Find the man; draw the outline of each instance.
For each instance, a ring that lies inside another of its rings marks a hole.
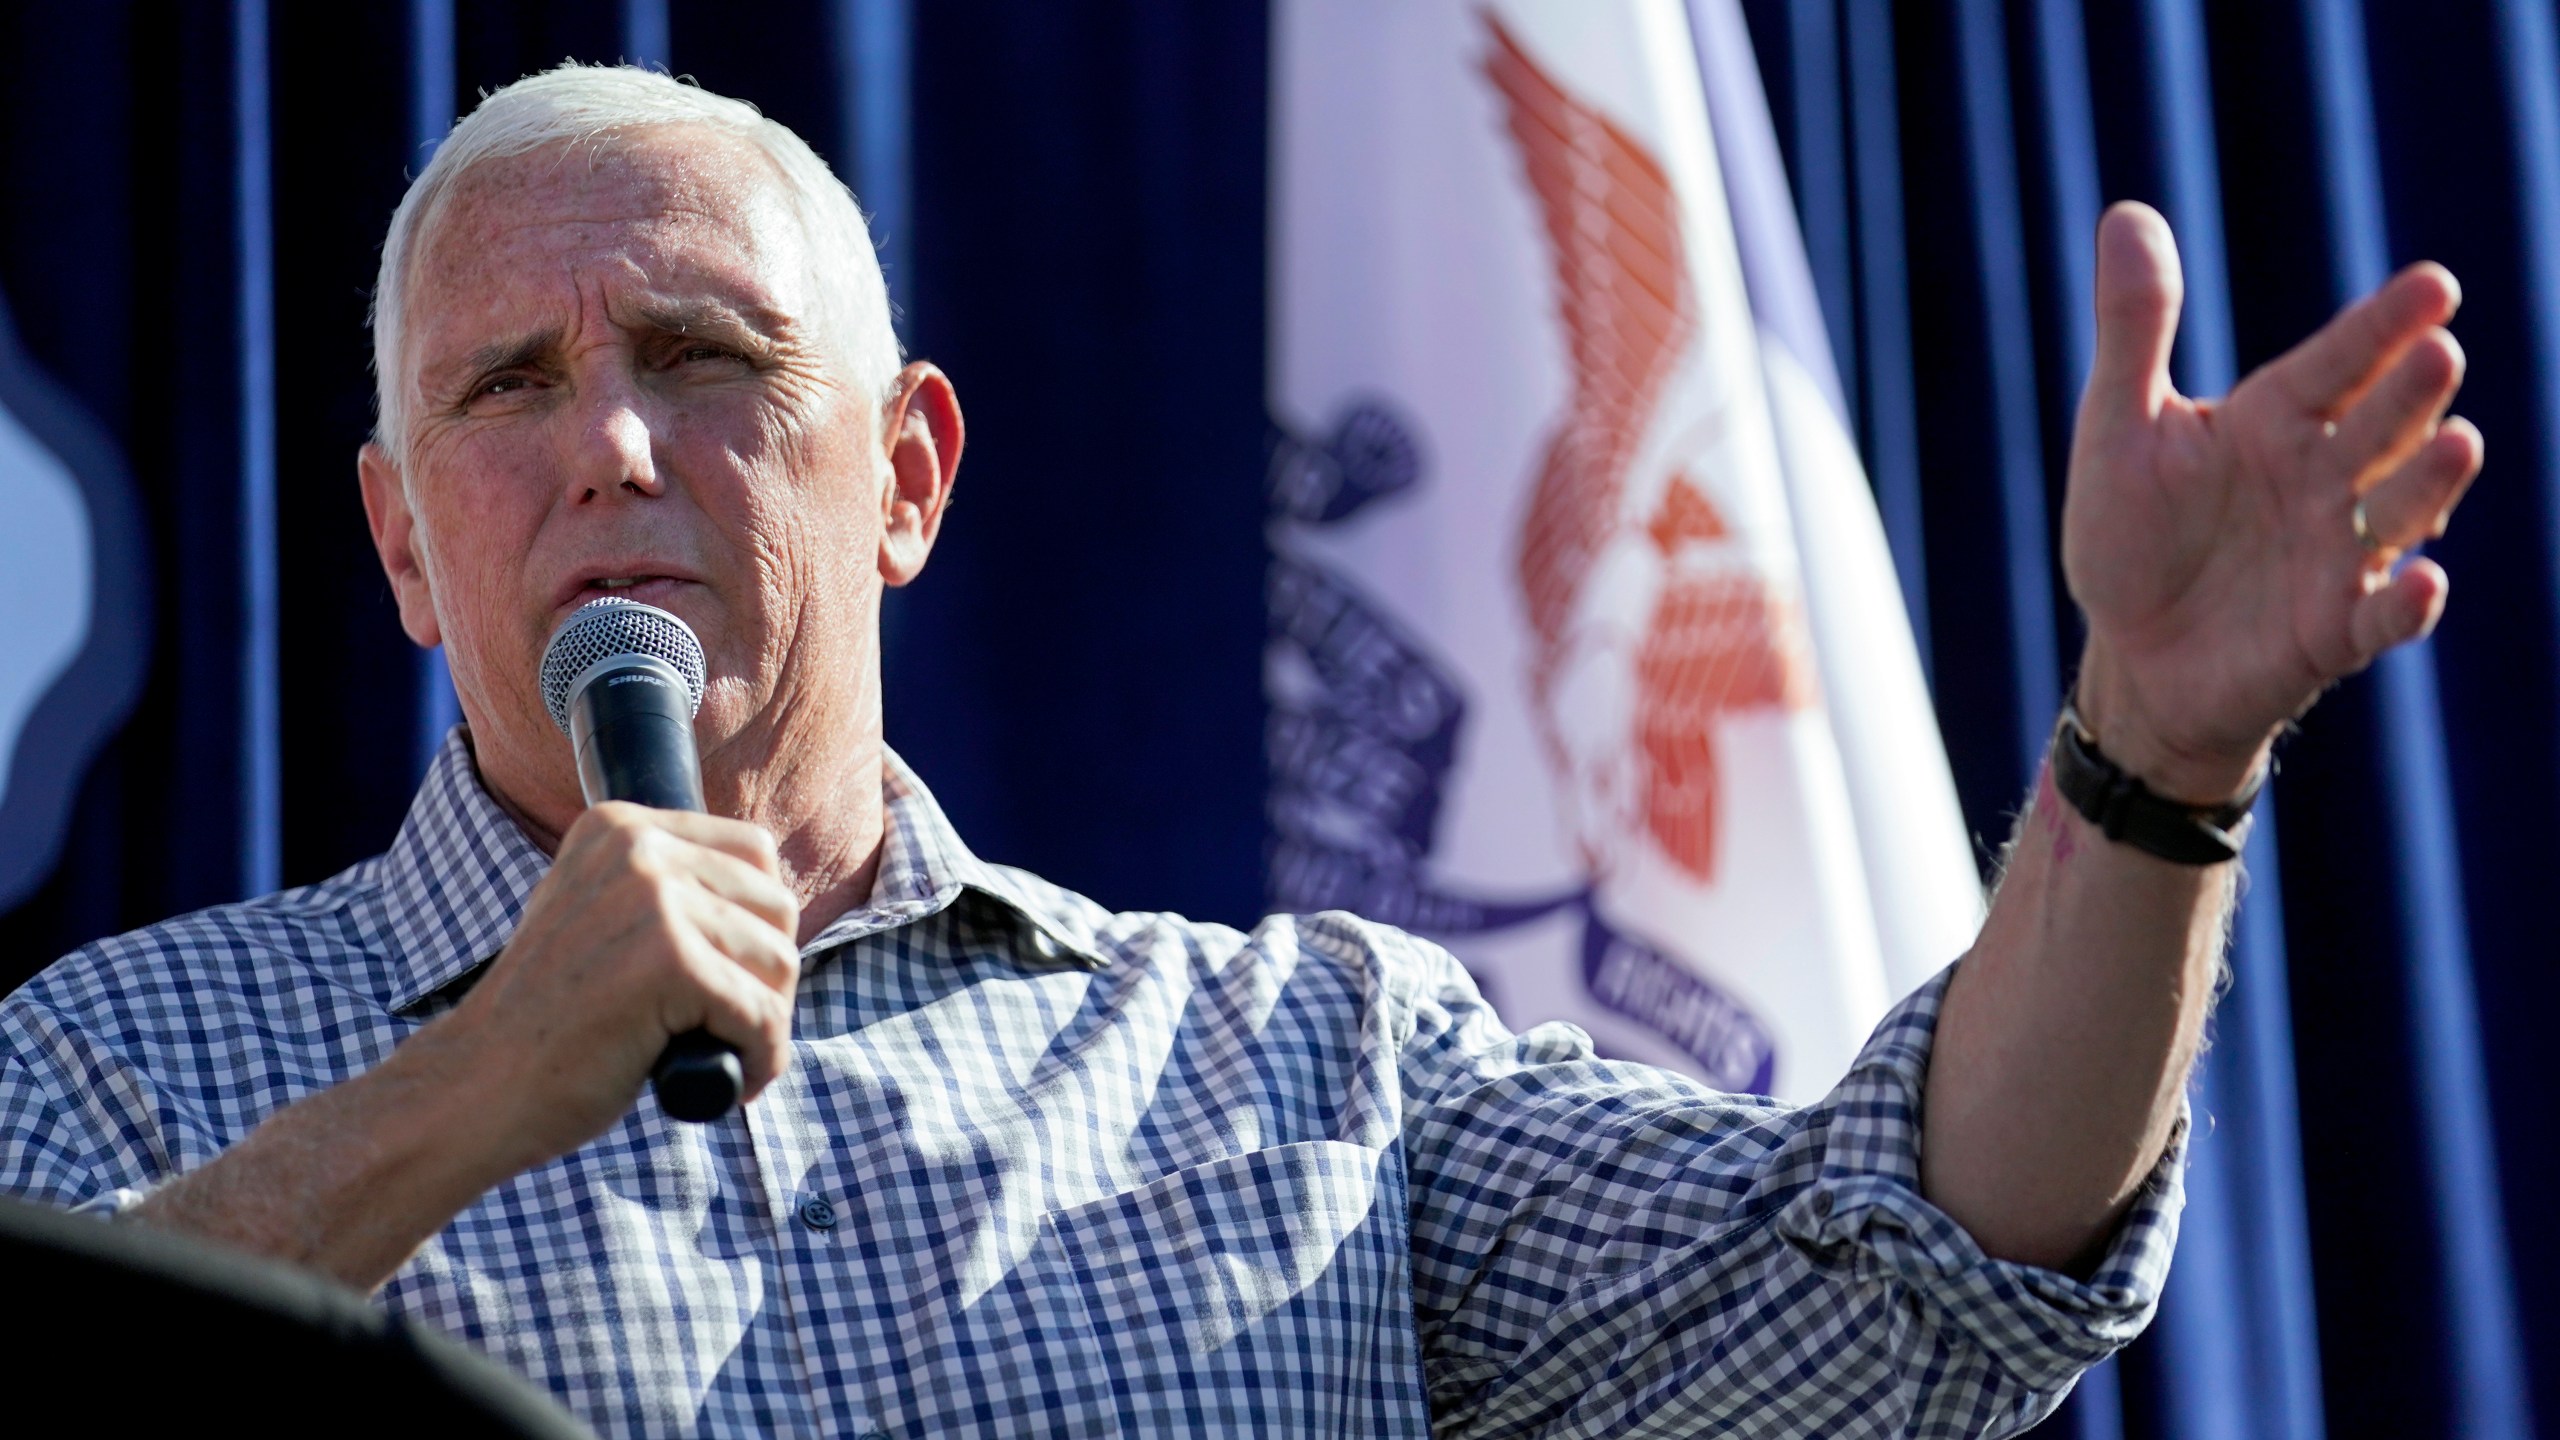
[[[970,855],[881,739],[876,605],[922,569],[949,500],[964,436],[952,384],[929,364],[899,366],[878,274],[850,199],[788,130],[662,76],[564,67],[494,94],[446,142],[393,218],[376,305],[380,431],[359,462],[376,544],[412,638],[446,647],[465,713],[389,853],[318,886],[187,917],[68,956],[0,1008],[0,1187],[312,1265],[485,1346],[611,1433],[1977,1434],[2024,1426],[2149,1317],[2175,1233],[2185,1080],[2212,990],[2234,866],[2211,861],[2278,728],[2332,680],[2435,624],[2446,577],[2398,549],[2439,530],[2480,463],[2477,432],[2442,415],[2460,374],[2450,275],[2410,270],[2215,405],[2178,398],[2165,380],[2180,283],[2166,227],[2139,206],[2111,211],[2099,235],[2100,346],[2073,453],[2064,563],[2091,626],[2063,773],[2126,776],[2073,803],[2040,788],[1979,942],[1887,1019],[1833,1095],[1797,1112],[1592,1055],[1578,1031],[1506,1032],[1445,952],[1347,915],[1272,919],[1251,934],[1100,906]],[[601,593],[664,605],[701,634],[711,678],[697,725],[712,816],[582,806],[570,755],[536,694],[536,660],[560,619]],[[687,1128],[637,1098],[666,1039],[701,1025],[740,1048],[754,1102],[722,1123]]]

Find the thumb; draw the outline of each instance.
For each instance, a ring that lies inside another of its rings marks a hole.
[[[2127,200],[2110,207],[2099,224],[2094,292],[2098,326],[2092,367],[2082,406],[2084,420],[2150,421],[2174,391],[2166,371],[2183,297],[2183,278],[2173,236],[2165,220],[2149,205]]]

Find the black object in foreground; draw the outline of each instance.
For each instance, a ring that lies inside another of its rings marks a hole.
[[[14,1413],[29,1433],[246,1434],[264,1437],[508,1437],[512,1440],[595,1440],[591,1432],[533,1385],[495,1362],[427,1328],[384,1314],[363,1297],[318,1275],[131,1222],[112,1223],[0,1197],[0,1269],[16,1302],[0,1314]],[[35,1418],[48,1403],[65,1406],[49,1425]]]
[[[583,606],[566,620],[545,648],[540,677],[546,705],[574,747],[584,797],[589,804],[615,799],[661,809],[705,810],[693,724],[706,679],[700,642],[677,616],[638,602],[605,597]],[[653,1070],[652,1083],[662,1109],[674,1119],[698,1123],[720,1119],[737,1105],[743,1090],[743,1070],[734,1048],[698,1028],[671,1040]]]

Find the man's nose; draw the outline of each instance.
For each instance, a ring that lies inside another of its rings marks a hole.
[[[588,406],[579,436],[576,463],[572,468],[573,503],[584,504],[615,496],[659,496],[665,491],[655,466],[653,429],[650,412],[640,395],[621,387],[610,387]]]

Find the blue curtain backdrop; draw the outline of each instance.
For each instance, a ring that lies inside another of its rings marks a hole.
[[[2273,811],[2256,836],[2227,995],[2199,1085],[2191,1212],[2160,1324],[2052,1423],[2088,1436],[2528,1435],[2559,1403],[2560,1323],[2550,1209],[2552,1086],[2534,1038],[2557,996],[2538,908],[2554,856],[2555,506],[2560,260],[2560,66],[2548,4],[2140,3],[1754,3],[1746,4],[1836,351],[1915,609],[1969,820],[1987,844],[2003,832],[2080,638],[2052,556],[2069,419],[2091,352],[2089,235],[2106,201],[2144,198],[2177,227],[2187,267],[2187,311],[2172,369],[2189,393],[2215,394],[2403,262],[2433,256],[2462,275],[2473,380],[2458,405],[2490,434],[2489,470],[2439,555],[2459,587],[2443,635],[2338,688],[2283,748]]]
[[[364,311],[382,226],[406,178],[474,93],[561,58],[643,57],[755,101],[805,134],[863,193],[912,348],[952,371],[974,423],[959,505],[932,570],[888,612],[889,728],[981,850],[1121,904],[1249,921],[1262,896],[1261,529],[1266,13],[1255,3],[576,0],[204,3],[8,7],[0,22],[0,286],[24,351],[122,451],[152,584],[110,599],[151,645],[140,700],[86,774],[52,875],[0,917],[0,986],[87,938],[338,869],[384,844],[451,703],[437,664],[404,643],[366,540],[350,462],[370,419]],[[2550,3],[2136,0],[2118,4],[1747,0],[1744,6],[1841,379],[1910,596],[1970,822],[1987,847],[2006,831],[2078,640],[2051,553],[2068,419],[2090,350],[2088,232],[2108,199],[2147,198],[2179,228],[2190,284],[2176,373],[2191,391],[2217,391],[2406,259],[2437,257],[2463,276],[2472,380],[2459,406],[2489,434],[2490,468],[2440,555],[2457,582],[2443,635],[2339,688],[2286,746],[2198,1099],[2191,1212],[2162,1321],[2046,1429],[2095,1436],[2528,1435],[2559,1420],[2560,1332],[2560,1231],[2547,1223],[2555,1134],[2538,1036],[2560,999],[2539,912],[2560,839],[2560,49]]]

